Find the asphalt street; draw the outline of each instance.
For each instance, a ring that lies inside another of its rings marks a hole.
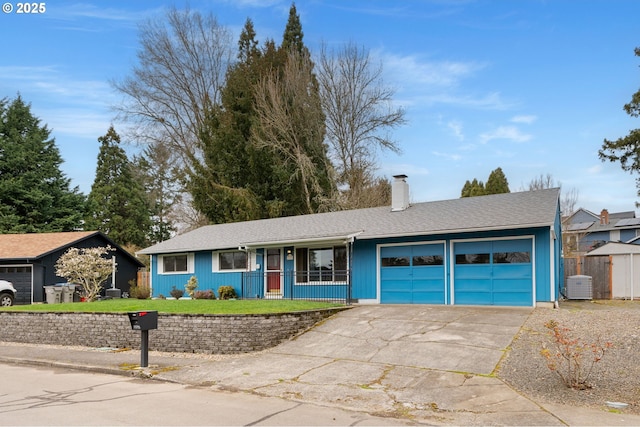
[[[62,369],[39,368],[0,364],[0,426],[44,425],[49,426],[97,426],[101,425],[180,426],[189,425],[228,426],[335,425],[408,425],[409,421],[371,416],[363,413],[243,393],[220,392],[200,387],[186,386],[179,384]]]

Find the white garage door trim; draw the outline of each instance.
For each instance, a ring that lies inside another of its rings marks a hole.
[[[408,242],[399,243],[381,244],[376,244],[376,298],[375,302],[379,304],[381,303],[381,248],[384,247],[413,246],[435,244],[443,244],[444,270],[445,305],[449,305],[448,296],[449,285],[446,272],[448,263],[447,246],[447,240],[434,240],[432,241]]]
[[[469,242],[482,242],[508,240],[531,240],[532,244],[531,262],[532,270],[532,306],[535,307],[536,301],[536,246],[535,235],[521,235],[517,236],[510,236],[487,238],[457,239],[453,239],[450,241],[449,254],[449,259],[453,261],[449,265],[450,288],[451,304],[455,305],[455,272],[454,274],[455,266],[455,247],[456,243]]]

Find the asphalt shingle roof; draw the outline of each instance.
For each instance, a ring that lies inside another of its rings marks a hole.
[[[399,236],[426,235],[501,229],[514,229],[532,227],[550,226],[554,224],[559,202],[559,189],[551,189],[455,199],[414,204],[404,211],[392,212],[390,207],[382,207],[334,212],[205,226],[141,250],[140,254],[152,254],[236,248],[242,246],[272,245],[318,240],[343,239],[352,235],[359,239],[368,239]]]
[[[70,232],[48,233],[10,234],[0,234],[0,259],[28,259],[37,258],[47,254],[59,248],[76,242],[97,233],[96,231],[87,231],[85,232]]]

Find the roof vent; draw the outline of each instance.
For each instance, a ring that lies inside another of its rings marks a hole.
[[[409,187],[406,181],[407,175],[393,175],[394,180],[392,184],[392,211],[402,211],[406,210],[409,206]]]

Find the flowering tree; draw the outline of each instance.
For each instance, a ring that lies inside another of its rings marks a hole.
[[[114,249],[109,246],[104,247],[84,248],[70,248],[60,257],[56,263],[56,274],[61,277],[64,277],[68,282],[82,286],[83,290],[83,295],[87,301],[91,301],[95,300],[101,290],[103,283],[111,276],[113,268],[112,260],[104,257],[107,254]]]

